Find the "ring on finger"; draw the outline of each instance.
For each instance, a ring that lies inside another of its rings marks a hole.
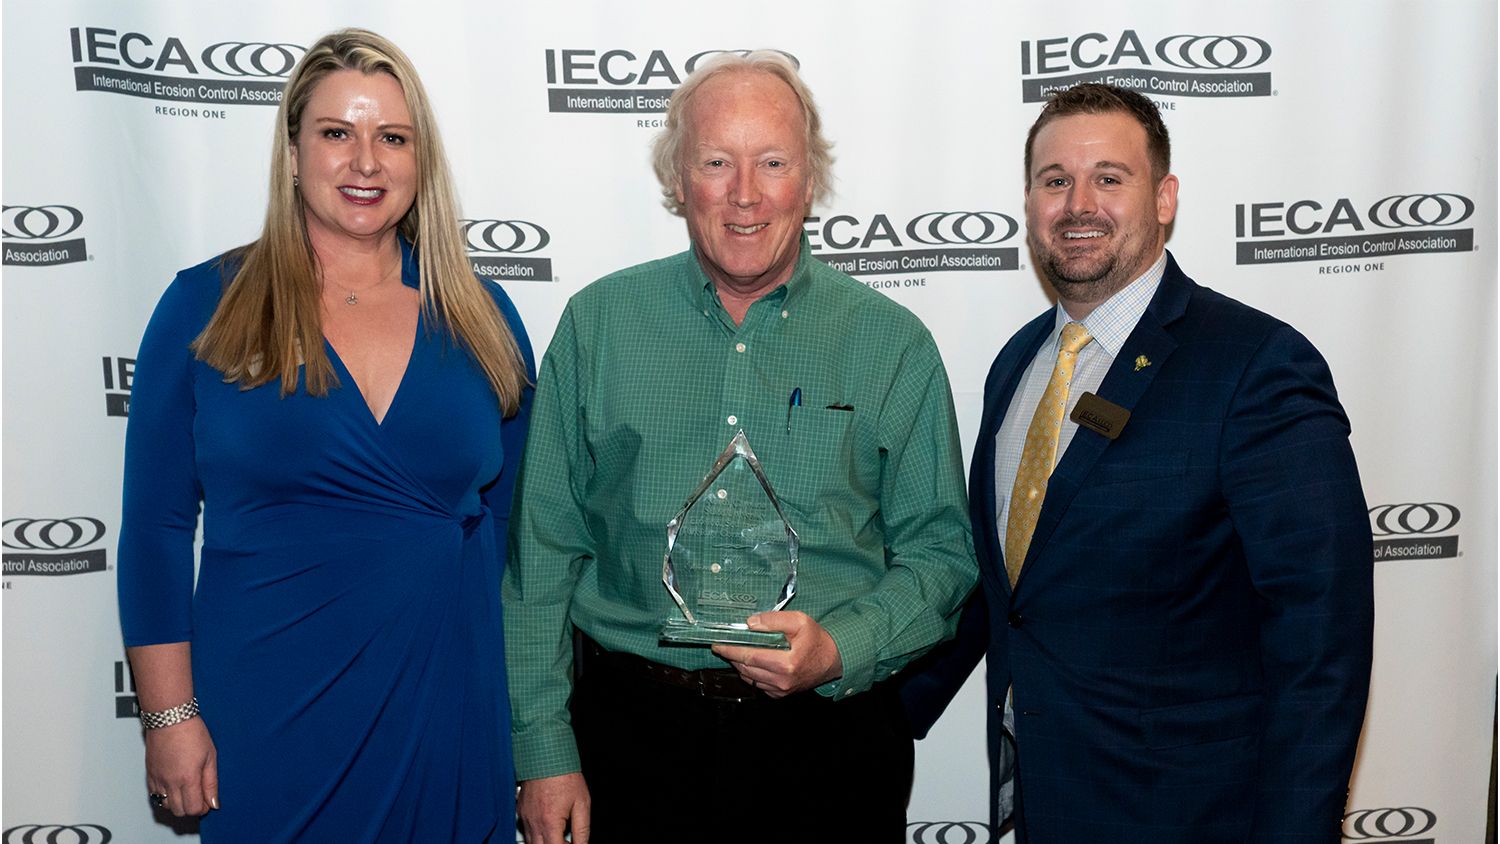
[[[152,792],[148,795],[152,808],[164,808],[167,802],[168,794],[157,792]]]

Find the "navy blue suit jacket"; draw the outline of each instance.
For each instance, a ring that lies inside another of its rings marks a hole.
[[[1020,841],[1032,844],[1337,841],[1368,690],[1373,621],[1371,533],[1344,415],[1324,360],[1304,337],[1282,322],[1192,282],[1170,257],[1160,288],[1103,380],[1098,395],[1132,412],[1117,440],[1080,427],[1051,477],[1034,536],[1015,589],[1008,582],[996,529],[995,436],[1025,369],[1055,325],[1051,309],[1027,325],[1000,351],[986,382],[984,415],[970,473],[971,516],[982,578],[955,640],[917,666],[901,689],[914,730],[923,736],[981,657],[986,656],[991,759],[1000,752],[1000,710],[1008,687],[1014,693],[1016,768],[994,771],[996,782],[1014,773],[1019,803],[1014,820]]]

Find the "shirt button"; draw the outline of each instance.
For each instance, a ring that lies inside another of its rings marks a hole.
[[[727,490],[721,488],[717,490],[715,494],[718,499],[723,500],[727,498],[728,496]]]
[[[781,313],[781,317],[784,319],[789,317],[789,311],[785,310],[784,309]]]
[[[733,425],[737,424],[738,420],[736,415],[730,414],[726,420],[728,425]]]
[[[1023,616],[1018,611],[1012,611],[1008,614],[1007,623],[1012,628],[1020,628],[1024,622]]]
[[[746,350],[746,345],[742,342],[736,344],[735,349],[738,353],[744,353]]]
[[[855,694],[855,689],[849,689],[844,692],[844,696],[847,697]]]

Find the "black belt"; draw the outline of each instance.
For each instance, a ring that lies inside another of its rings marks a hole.
[[[705,698],[730,702],[744,702],[752,700],[767,700],[763,692],[746,682],[732,669],[712,669],[688,670],[658,663],[633,654],[606,650],[586,634],[582,639],[585,660],[584,671],[602,668],[618,677],[642,679],[660,684],[692,691]]]

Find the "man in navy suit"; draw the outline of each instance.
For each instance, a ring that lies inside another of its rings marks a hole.
[[[995,822],[1009,810],[1021,844],[1337,842],[1367,696],[1373,620],[1371,535],[1345,417],[1323,358],[1301,334],[1278,320],[1194,283],[1163,248],[1177,205],[1178,179],[1170,174],[1168,133],[1150,99],[1110,86],[1085,84],[1053,96],[1027,138],[1025,204],[1033,261],[1057,293],[1058,304],[1012,336],[993,363],[970,478],[971,516],[983,579],[955,640],[906,681],[902,692],[914,730],[923,736],[981,657],[986,656]]]

